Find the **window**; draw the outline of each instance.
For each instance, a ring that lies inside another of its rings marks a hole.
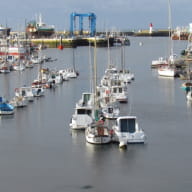
[[[82,109],[78,109],[77,112],[77,114],[85,114],[90,115],[91,114],[91,110]]]
[[[135,119],[121,119],[120,124],[120,128],[121,132],[125,132],[134,133],[135,131]]]

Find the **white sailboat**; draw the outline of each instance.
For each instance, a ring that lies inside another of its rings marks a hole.
[[[106,144],[111,142],[111,136],[108,128],[105,124],[105,122],[102,118],[99,113],[99,109],[97,97],[97,75],[96,58],[96,43],[95,41],[94,54],[94,58],[93,75],[93,84],[94,102],[93,108],[94,114],[93,119],[93,123],[90,124],[85,130],[85,134],[86,140],[88,143],[95,144]]]
[[[168,64],[166,65],[160,66],[158,69],[158,74],[161,76],[171,77],[175,77],[176,73],[174,64],[175,62],[176,56],[173,52],[173,41],[171,37],[172,32],[172,28],[171,13],[171,7],[170,0],[168,0],[168,13],[169,19],[168,17],[169,21],[169,44],[170,48],[169,49],[169,53]]]
[[[75,60],[75,48],[73,48],[72,53],[72,66],[74,67],[66,69],[67,74],[68,78],[77,78],[78,74],[80,74],[76,71]]]

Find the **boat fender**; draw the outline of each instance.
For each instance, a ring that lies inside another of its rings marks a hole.
[[[114,134],[114,130],[112,129],[111,128],[110,132],[109,132],[112,137]]]
[[[109,95],[110,94],[110,90],[106,90],[106,94]]]
[[[104,123],[104,121],[103,120],[100,120],[99,119],[98,124],[103,125]]]

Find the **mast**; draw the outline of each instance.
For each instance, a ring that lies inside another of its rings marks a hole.
[[[109,35],[107,36],[108,50],[108,69],[110,66],[110,62],[111,64],[110,59],[110,50],[109,39]]]
[[[93,71],[93,85],[94,101],[93,109],[94,113],[94,118],[97,122],[99,118],[98,117],[98,107],[99,109],[97,98],[97,67],[96,52],[96,38],[95,36],[94,45],[94,56]]]
[[[93,77],[92,79],[93,75],[93,71],[91,59],[91,44],[89,39],[89,61],[90,75],[90,92],[93,93]]]
[[[73,67],[74,71],[76,71],[75,66],[75,50],[74,49],[76,48],[73,48],[73,53],[72,51],[73,57]]]
[[[169,47],[170,45],[169,49],[170,53],[168,54],[171,56],[173,56],[173,42],[171,37],[172,33],[172,19],[171,4],[171,0],[168,0],[168,21],[169,27],[168,25],[169,31],[169,42],[170,40]]]
[[[124,46],[121,46],[121,65],[122,71],[124,74],[125,70],[125,50]]]
[[[95,36],[94,47],[94,57],[93,72],[93,82],[94,96],[94,105],[97,110],[97,92],[96,88],[97,84],[97,68],[96,61],[97,63],[96,56],[96,38]]]

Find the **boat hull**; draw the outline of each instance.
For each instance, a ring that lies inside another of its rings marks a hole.
[[[160,76],[171,77],[175,77],[175,70],[174,69],[170,69],[166,68],[167,69],[160,69],[162,68],[158,69],[158,73]]]

